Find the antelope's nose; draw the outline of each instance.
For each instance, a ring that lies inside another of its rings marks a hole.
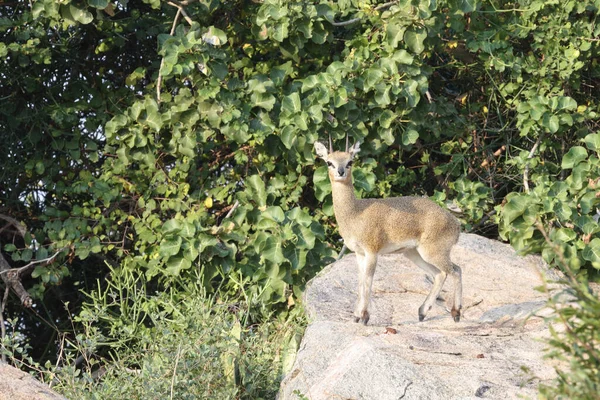
[[[344,177],[345,175],[345,168],[341,167],[338,167],[338,174],[340,177]]]

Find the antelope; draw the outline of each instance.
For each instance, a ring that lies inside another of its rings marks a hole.
[[[439,295],[448,275],[452,277],[454,285],[454,295],[451,311],[451,315],[456,323],[460,321],[462,302],[462,273],[460,267],[452,263],[450,256],[452,247],[457,243],[460,231],[460,223],[454,216],[427,198],[410,196],[389,198],[367,199],[356,199],[351,174],[353,159],[361,150],[358,141],[348,150],[348,137],[346,137],[346,151],[334,151],[329,137],[329,150],[321,143],[315,141],[314,146],[317,155],[327,163],[332,190],[334,212],[340,234],[347,248],[356,253],[359,275],[358,298],[354,313],[354,322],[361,322],[366,326],[370,317],[368,310],[372,287],[372,283],[379,254],[402,253],[410,260],[433,278],[433,285],[428,295],[418,311],[419,321],[423,321]]]

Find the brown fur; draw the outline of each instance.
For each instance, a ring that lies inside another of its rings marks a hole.
[[[460,224],[456,218],[429,199],[418,197],[403,197],[380,199],[356,199],[352,182],[351,165],[353,159],[360,149],[358,143],[346,152],[329,152],[321,143],[315,143],[316,153],[328,163],[333,199],[334,210],[340,234],[348,248],[356,253],[359,266],[359,299],[355,313],[355,320],[366,324],[369,319],[368,306],[372,281],[378,255],[393,252],[402,252],[426,272],[434,276],[434,284],[430,293],[419,310],[419,319],[423,320],[439,294],[447,275],[452,275],[455,284],[454,299],[451,314],[455,321],[459,320],[462,301],[462,282],[460,268],[450,261],[450,251],[459,238]]]

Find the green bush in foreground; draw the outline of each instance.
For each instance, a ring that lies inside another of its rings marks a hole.
[[[47,364],[44,368],[28,360],[27,366],[42,372],[39,376],[57,391],[72,399],[193,399],[274,398],[281,380],[293,362],[301,333],[305,325],[300,309],[294,308],[259,324],[252,324],[249,320],[248,302],[224,301],[207,297],[200,283],[185,284],[186,288],[175,288],[151,296],[138,286],[138,277],[131,273],[113,271],[113,285],[105,292],[97,292],[90,295],[92,301],[74,321],[80,328],[76,337],[68,337],[64,340],[58,366]],[[10,357],[12,362],[18,364],[19,352],[23,351],[22,347]],[[100,327],[109,327],[104,332]]]
[[[541,289],[550,295],[548,305],[554,312],[550,318],[550,326],[551,337],[549,341],[550,348],[545,357],[561,362],[555,368],[558,375],[554,382],[550,385],[540,385],[540,393],[544,398],[553,399],[597,399],[600,392],[600,318],[600,300],[597,293],[593,292],[586,277],[582,274],[576,276],[563,255],[561,247],[553,246],[566,277],[557,283],[568,286],[566,291],[549,289],[546,284]],[[550,245],[549,239],[544,231],[540,229]]]

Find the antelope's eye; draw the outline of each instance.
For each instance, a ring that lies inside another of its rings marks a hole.
[[[327,161],[327,165],[330,167],[333,167],[333,163],[329,161]]]
[[[349,161],[346,166],[346,168],[350,168],[352,166],[353,162],[354,161]]]

